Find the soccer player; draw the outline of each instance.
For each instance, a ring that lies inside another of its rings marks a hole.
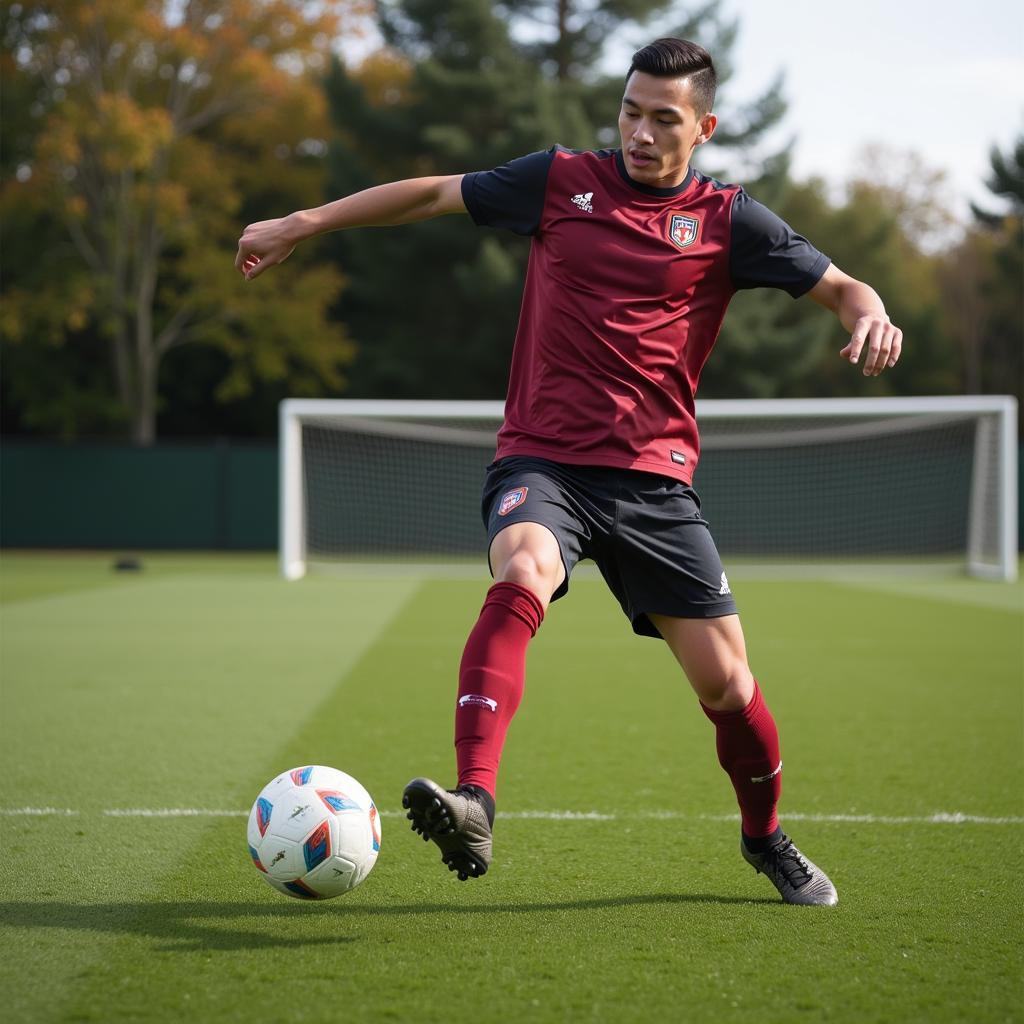
[[[633,55],[618,118],[622,148],[578,153],[556,146],[488,171],[392,182],[304,212],[247,226],[240,240],[235,266],[250,280],[286,258],[300,240],[334,229],[403,224],[444,214],[469,213],[475,222],[533,237],[502,428],[483,492],[492,584],[461,657],[455,718],[457,786],[451,791],[424,777],[410,781],[402,797],[414,830],[440,847],[443,862],[463,880],[485,874],[491,861],[497,771],[507,731],[523,694],[526,651],[551,601],[566,595],[572,570],[581,558],[593,558],[637,634],[665,640],[715,729],[718,758],[734,787],[741,814],[741,855],[771,880],[787,903],[832,905],[838,897],[829,877],[797,849],[778,824],[782,763],[777,727],[748,664],[737,608],[692,482],[700,448],[693,401],[702,367],[711,352],[730,298],[738,288],[771,287],[811,298],[834,312],[851,336],[840,355],[872,377],[898,362],[902,338],[873,289],[840,271],[826,256],[738,186],[720,183],[690,168],[693,151],[714,136],[716,72],[710,54],[690,41],[659,38]]]

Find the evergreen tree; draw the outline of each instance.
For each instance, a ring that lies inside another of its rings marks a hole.
[[[1024,213],[1024,134],[1018,137],[1011,150],[1004,155],[998,146],[993,146],[990,151],[991,174],[986,182],[986,187],[1008,207],[1006,213],[993,212],[980,207],[972,203],[972,211],[979,222],[989,227],[999,228],[1007,215],[1021,217]]]
[[[973,205],[977,224],[946,262],[944,297],[947,317],[956,327],[963,354],[965,390],[974,393],[1010,393],[1024,404],[1024,135],[1019,136],[1005,154],[996,146],[990,152],[991,173],[985,184],[995,199],[1001,202],[1003,212]],[[1019,425],[1024,432],[1024,416]]]
[[[524,47],[531,56],[540,63],[545,74],[563,83],[594,80],[609,42],[631,28],[645,26],[672,6],[672,0],[505,0],[500,5],[515,23],[528,23],[532,30]]]

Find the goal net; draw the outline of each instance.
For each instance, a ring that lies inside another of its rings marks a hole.
[[[958,559],[972,575],[1010,580],[1017,575],[1016,402],[1007,397],[953,396],[934,398],[748,400],[697,402],[702,448],[695,484],[722,556],[753,561],[933,561]],[[501,402],[289,400],[281,405],[281,564],[285,577],[300,578],[310,565],[357,559],[444,559],[483,554],[487,540],[480,513],[480,492],[502,417]]]

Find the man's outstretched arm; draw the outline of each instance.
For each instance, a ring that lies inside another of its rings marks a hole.
[[[335,230],[357,227],[398,225],[427,219],[446,214],[467,212],[460,190],[463,174],[402,180],[370,188],[311,210],[298,211],[287,216],[247,225],[240,239],[234,266],[250,281],[269,268],[284,261],[299,242],[316,235]]]
[[[866,376],[878,376],[885,368],[894,366],[900,357],[903,333],[890,322],[881,299],[871,287],[847,275],[833,264],[829,266],[820,280],[808,293],[810,297],[836,314],[844,327],[851,335],[851,341],[841,350],[840,355],[856,365],[862,352],[866,349],[863,372]]]

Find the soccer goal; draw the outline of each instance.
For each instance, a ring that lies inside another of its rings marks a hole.
[[[948,396],[911,398],[758,400],[709,400],[696,403],[703,448],[694,484],[724,557],[769,562],[933,563],[955,560],[974,576],[1013,581],[1017,575],[1017,407],[1014,398],[999,396]],[[296,580],[313,564],[358,560],[450,559],[482,554],[486,540],[479,507],[481,487],[502,418],[502,402],[287,400],[280,407],[280,550],[282,575]]]

